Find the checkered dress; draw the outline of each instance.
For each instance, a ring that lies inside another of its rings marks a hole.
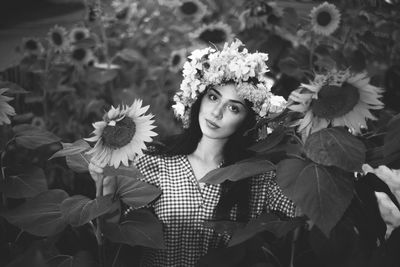
[[[163,224],[166,250],[145,248],[141,266],[149,266],[153,267],[162,266],[187,267],[196,265],[197,261],[211,249],[226,246],[230,237],[226,234],[218,234],[213,230],[203,226],[204,221],[213,219],[215,209],[220,197],[220,185],[206,184],[200,187],[186,155],[166,157],[144,155],[136,165],[145,177],[145,181],[158,187],[162,190],[161,196],[152,205],[156,214]],[[251,178],[250,216],[255,217],[265,209],[278,211],[293,218],[295,210],[293,203],[281,193],[274,179],[275,173],[269,172],[264,174]],[[231,220],[235,219],[234,209],[231,213]]]

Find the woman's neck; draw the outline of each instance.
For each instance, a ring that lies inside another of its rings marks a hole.
[[[225,145],[227,141],[227,139],[211,139],[205,136],[203,136],[200,140],[195,151],[191,154],[204,162],[213,162],[220,163],[224,161],[224,159],[223,154]]]

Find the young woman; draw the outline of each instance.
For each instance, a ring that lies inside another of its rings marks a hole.
[[[159,187],[163,194],[151,205],[155,213],[163,224],[164,236],[167,248],[162,250],[146,249],[143,257],[142,266],[195,266],[201,257],[214,248],[226,246],[230,236],[226,234],[219,234],[209,228],[204,227],[204,222],[210,220],[229,220],[245,222],[257,216],[264,210],[277,212],[284,216],[293,217],[295,212],[293,203],[282,194],[274,179],[276,173],[270,172],[236,182],[226,182],[217,185],[200,183],[199,180],[212,170],[223,166],[227,166],[252,155],[246,148],[255,141],[249,132],[255,125],[257,120],[268,114],[272,107],[270,88],[264,74],[268,70],[265,64],[267,57],[264,53],[247,53],[247,50],[238,51],[241,44],[238,40],[219,51],[210,48],[194,51],[184,67],[184,78],[180,90],[175,97],[176,104],[174,108],[177,115],[182,119],[186,129],[183,133],[167,142],[166,146],[156,148],[139,159],[135,166],[145,175],[145,181]],[[104,181],[104,194],[113,192],[115,178],[106,177]],[[97,181],[103,170],[92,162],[89,167],[92,177]]]

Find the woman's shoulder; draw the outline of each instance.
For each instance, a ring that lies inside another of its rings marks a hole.
[[[179,159],[183,157],[183,155],[175,155],[155,154],[144,154],[136,161],[136,165],[139,166],[150,164],[154,164],[161,165],[171,162],[177,161]]]

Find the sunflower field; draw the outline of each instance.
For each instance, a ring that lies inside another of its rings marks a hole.
[[[23,59],[0,73],[0,265],[13,267],[26,266],[97,266],[106,267],[138,266],[143,247],[164,248],[162,226],[154,214],[145,207],[160,195],[160,189],[137,179],[141,174],[134,169],[117,164],[105,168],[105,174],[124,176],[114,195],[101,195],[88,171],[88,165],[98,139],[111,140],[111,136],[118,135],[122,141],[133,138],[126,132],[105,131],[104,127],[128,106],[136,112],[128,116],[144,116],[147,121],[132,125],[119,118],[126,129],[136,128],[141,142],[160,142],[163,137],[181,132],[181,128],[171,109],[175,92],[179,89],[186,59],[193,50],[210,46],[220,50],[225,43],[240,39],[249,51],[267,53],[269,71],[266,75],[273,85],[271,91],[285,99],[285,109],[277,116],[269,116],[257,124],[260,138],[250,149],[257,152],[257,157],[212,171],[202,181],[210,183],[221,183],[227,180],[237,181],[268,170],[276,170],[278,183],[285,194],[296,204],[298,216],[290,221],[266,212],[245,224],[226,221],[203,222],[205,226],[220,232],[229,232],[232,236],[227,248],[205,254],[198,266],[298,267],[303,266],[368,266],[373,267],[400,266],[400,56],[400,2],[396,0],[278,1],[252,0],[84,0],[85,17],[72,28],[53,25],[46,36],[25,36],[19,48]],[[122,219],[121,210],[128,205],[134,211]],[[121,156],[120,161],[126,163],[134,158]]]

